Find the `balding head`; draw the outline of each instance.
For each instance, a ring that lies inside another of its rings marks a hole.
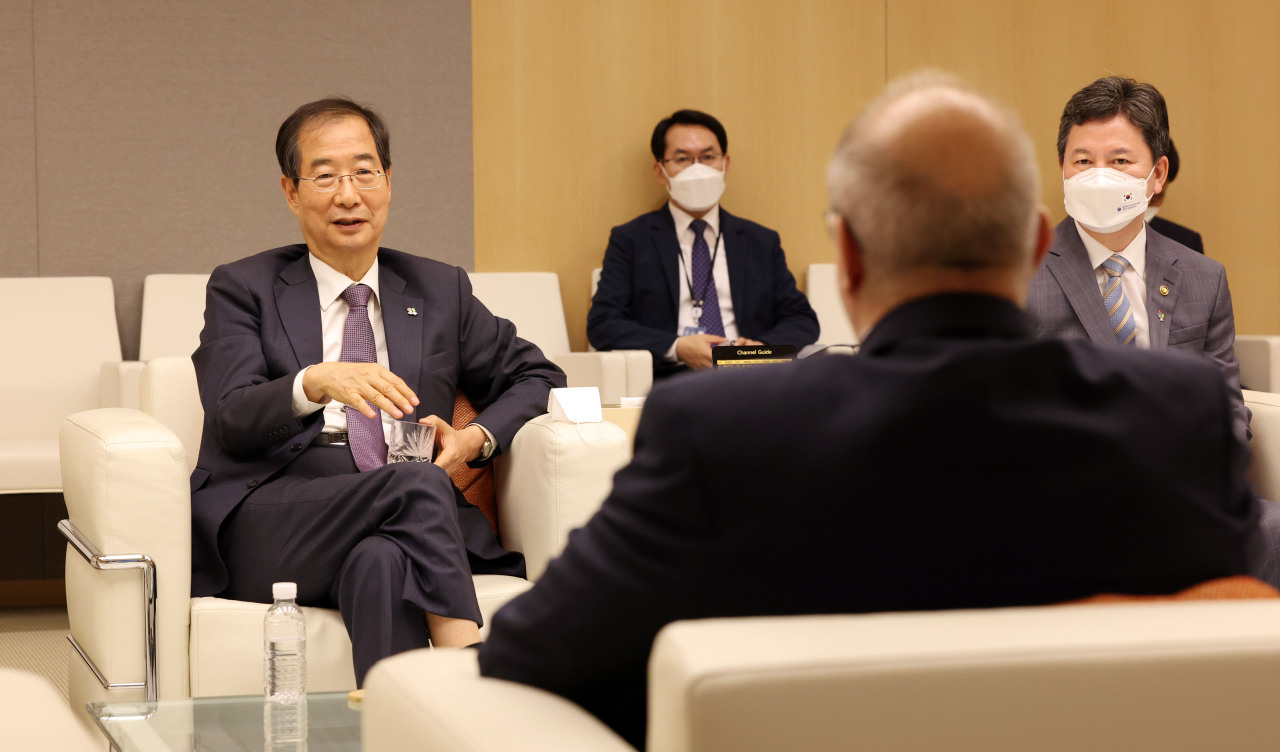
[[[1038,179],[1030,141],[1012,113],[951,76],[926,72],[896,82],[848,126],[828,166],[828,182],[832,208],[842,217],[851,251],[842,250],[842,279],[847,304],[849,296],[866,295],[890,307],[913,297],[940,292],[988,292],[1024,302],[1025,288],[1047,241],[1047,224],[1039,208]],[[851,270],[849,253],[855,253]]]
[[[921,74],[895,83],[849,125],[829,164],[828,179],[832,207],[845,219],[861,247],[865,263],[886,272],[903,272],[923,267],[955,269],[988,269],[1020,265],[1030,258],[1034,246],[1038,213],[1037,176],[1030,142],[1012,114],[955,79],[938,74]]]

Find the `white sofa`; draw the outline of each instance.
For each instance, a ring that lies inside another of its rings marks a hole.
[[[832,263],[822,263],[809,265],[806,275],[806,292],[810,305],[818,316],[820,330],[817,342],[823,345],[854,345],[858,342],[840,296],[837,265]]]
[[[0,369],[0,393],[3,397],[4,420],[0,422],[0,494],[47,493],[61,491],[57,437],[62,420],[71,413],[100,407],[100,371],[102,362],[122,360],[112,281],[105,277],[33,277],[25,278],[0,278],[0,321],[4,322],[0,343],[6,356],[6,367]]]
[[[873,750],[958,752],[1148,750],[1167,752],[1254,752],[1275,747],[1274,713],[1280,694],[1280,599],[1262,600],[1133,603],[836,616],[766,617],[676,622],[659,633],[649,665],[649,752],[716,752]],[[474,651],[414,651],[378,663],[366,682],[363,735],[365,752],[428,750],[622,752],[631,748],[588,713],[549,692],[479,676]]]
[[[72,640],[82,655],[71,660],[70,692],[73,708],[93,700],[124,701],[261,692],[262,619],[267,605],[190,596],[190,462],[198,453],[202,415],[190,359],[167,357],[148,362],[142,376],[144,412],[122,408],[93,410],[69,416],[62,426],[61,445],[69,520],[59,525],[68,540],[66,586]],[[630,443],[621,428],[604,423],[600,443],[585,445],[573,424],[551,421],[546,414],[527,423],[498,461],[497,485],[499,520],[507,546],[524,551],[531,573],[538,574],[563,543],[569,528],[590,517],[609,490],[613,472],[630,459]],[[318,691],[354,688],[350,644],[337,611],[304,608],[307,614],[309,690]],[[531,586],[527,580],[484,574],[474,578],[485,622],[502,603]]]
[[[107,747],[106,738],[101,732],[87,728],[82,724],[53,686],[43,677],[10,668],[0,668],[0,748],[8,750],[56,750],[60,752],[86,752],[93,750],[100,752]]]
[[[604,352],[571,352],[557,273],[547,272],[487,272],[469,274],[475,296],[493,313],[514,323],[520,336],[538,346],[548,358],[565,371],[569,386],[598,386],[603,404],[619,405],[622,397],[645,397],[652,387],[652,354],[643,350],[624,350]]]
[[[102,406],[138,408],[140,380],[143,364],[155,358],[165,356],[190,356],[198,346],[203,323],[205,295],[209,274],[150,274],[144,279],[138,360],[102,364]]]
[[[1240,366],[1240,378],[1242,386],[1250,390],[1266,392],[1280,392],[1280,336],[1266,335],[1236,335],[1234,351]]]

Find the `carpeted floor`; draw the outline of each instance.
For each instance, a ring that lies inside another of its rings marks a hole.
[[[46,677],[66,700],[67,694],[68,661],[73,650],[66,636],[69,630],[66,606],[54,607],[0,609],[0,666],[28,671]]]

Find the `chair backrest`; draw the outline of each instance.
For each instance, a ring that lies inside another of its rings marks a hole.
[[[176,434],[182,443],[190,466],[194,466],[199,451],[203,425],[203,410],[200,400],[193,362],[189,356],[162,356],[149,361],[142,370],[140,399],[142,411],[153,417]]]
[[[557,274],[549,272],[495,272],[469,274],[475,296],[493,313],[514,323],[519,336],[535,344],[549,357],[571,351]]]
[[[838,345],[857,344],[857,340],[840,297],[836,264],[811,264],[807,271],[806,287],[808,299],[819,320],[820,328],[818,342],[825,345]]]
[[[199,345],[199,334],[203,326],[205,295],[209,274],[153,274],[146,277],[144,283],[139,353],[139,360],[148,361],[158,357],[174,355],[190,356]]]
[[[1255,491],[1260,498],[1275,500],[1280,499],[1280,394],[1243,390],[1244,399],[1252,414],[1250,425],[1253,434],[1250,444],[1251,461],[1249,475]]]
[[[101,406],[99,388],[102,363],[122,360],[112,281],[106,277],[28,277],[24,278],[0,278],[0,321],[5,322],[0,337],[0,348],[6,355],[6,367],[0,369],[0,394],[4,395],[5,420],[0,423],[0,439],[56,439],[63,418],[73,413]]]
[[[816,752],[853,749],[920,750],[958,749],[1059,751],[1088,749],[1253,750],[1274,744],[1275,732],[1270,715],[1280,698],[1280,599],[1061,606],[843,616],[769,617],[678,622],[660,632],[650,664],[649,750],[707,752],[800,749]]]

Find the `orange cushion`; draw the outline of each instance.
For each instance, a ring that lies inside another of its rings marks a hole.
[[[1270,598],[1280,597],[1280,591],[1273,587],[1255,578],[1247,576],[1233,576],[1203,582],[1172,594],[1164,595],[1137,595],[1106,593],[1068,602],[1072,604],[1084,604],[1141,601],[1245,599]]]
[[[482,510],[497,534],[496,499],[492,462],[480,468],[473,468],[463,464],[450,475],[454,483],[463,493],[467,501]],[[459,390],[456,395],[452,424],[454,430],[460,430],[476,418],[477,412],[466,396]]]

